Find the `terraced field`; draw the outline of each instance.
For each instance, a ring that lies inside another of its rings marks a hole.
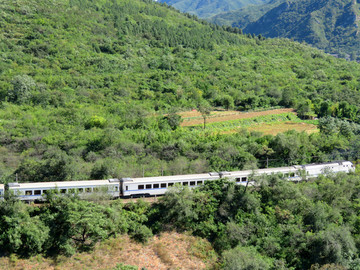
[[[233,133],[245,128],[250,131],[257,131],[266,134],[275,135],[290,130],[295,130],[301,132],[303,131],[309,133],[318,132],[316,120],[302,120],[298,118],[296,112],[292,109],[284,108],[282,109],[276,109],[264,111],[243,112],[233,111],[212,111],[206,120],[206,129],[217,131],[223,133]],[[192,128],[199,129],[203,127],[204,120],[200,112],[193,110],[193,111],[180,113],[183,119],[182,126]]]

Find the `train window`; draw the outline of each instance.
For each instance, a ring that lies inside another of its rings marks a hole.
[[[150,184],[146,184],[146,189],[151,189],[152,187],[152,185]]]
[[[115,191],[118,191],[119,187],[118,189],[118,186],[115,186]],[[129,187],[127,186],[126,185],[126,190],[129,190],[127,188]]]
[[[128,191],[128,186],[124,186],[126,187],[126,191]],[[117,190],[116,189],[116,191],[117,191]]]
[[[168,187],[170,187],[174,185],[174,183],[168,183]],[[165,185],[166,185],[166,184],[165,183]]]
[[[241,178],[235,178],[236,183],[237,182],[240,182]]]
[[[295,173],[290,173],[290,177],[294,177],[295,175]]]
[[[190,186],[195,186],[196,182],[195,181],[191,181],[190,184]]]
[[[138,189],[140,190],[144,189],[144,185],[138,185]]]
[[[242,182],[246,182],[247,181],[247,177],[242,177],[241,180]]]
[[[34,190],[34,195],[41,195],[41,190]]]
[[[84,189],[82,188],[78,188],[78,192],[80,193],[84,192]]]
[[[159,184],[154,184],[153,186],[154,190],[155,188],[159,188]]]
[[[90,193],[92,192],[92,188],[85,188],[85,192]]]
[[[25,193],[25,195],[32,195],[32,190],[26,190]]]
[[[99,192],[100,191],[99,187],[94,187],[93,190],[95,192]]]
[[[197,181],[197,185],[202,185],[204,183],[201,181]]]
[[[168,184],[164,183],[161,183],[161,188],[166,188],[166,185]]]
[[[289,177],[289,174],[287,173],[285,173],[285,177]]]
[[[67,190],[65,189],[60,189],[60,193],[66,193]]]
[[[188,186],[188,182],[183,182],[183,184],[182,182],[183,186]]]

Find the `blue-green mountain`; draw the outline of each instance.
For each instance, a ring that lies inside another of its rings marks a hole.
[[[251,7],[251,9],[245,9],[235,12],[225,14],[221,14],[211,19],[213,22],[235,26],[242,28],[245,33],[261,34],[267,37],[284,37],[299,41],[304,41],[307,43],[331,53],[344,53],[351,54],[353,58],[360,55],[360,34],[359,30],[360,20],[360,4],[355,0],[291,0],[274,2],[259,6]]]
[[[172,6],[181,11],[184,12],[196,15],[201,18],[207,18],[220,13],[238,9],[250,5],[255,5],[262,4],[268,2],[268,0],[160,0],[157,2],[162,2]]]

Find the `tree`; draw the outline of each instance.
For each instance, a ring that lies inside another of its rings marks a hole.
[[[261,255],[257,251],[254,247],[243,247],[239,246],[234,249],[229,250],[224,252],[223,256],[224,264],[224,269],[229,270],[264,270],[272,268],[272,263],[270,259]]]
[[[164,118],[167,122],[169,126],[170,126],[172,130],[176,130],[181,124],[183,120],[181,116],[175,113],[171,113],[164,117]]]
[[[204,102],[199,103],[197,107],[203,118],[204,122],[203,128],[205,129],[206,127],[206,121],[211,112],[211,108],[208,102],[204,101]]]
[[[94,203],[80,200],[75,193],[70,196],[60,196],[55,192],[47,194],[47,210],[42,214],[42,218],[50,229],[50,238],[48,242],[48,247],[49,252],[60,253],[67,255],[71,255],[78,249],[83,250],[87,250],[93,247],[97,242],[110,236],[113,232],[112,228],[113,228],[111,219],[107,218],[105,207]]]
[[[38,216],[32,217],[30,216],[28,207],[22,202],[10,199],[1,202],[0,205],[0,249],[7,252],[19,254],[23,256],[27,256],[43,252],[46,241],[48,241],[49,233],[48,227],[42,222]]]
[[[32,92],[35,88],[36,84],[32,77],[31,77],[27,75],[18,75],[14,77],[14,78],[11,82],[13,88],[8,91],[8,101],[20,104],[29,102],[32,94]]]

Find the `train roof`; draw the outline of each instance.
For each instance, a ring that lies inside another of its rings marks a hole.
[[[153,177],[131,178],[121,178],[125,182],[143,183],[152,182],[166,182],[173,181],[200,180],[205,179],[212,180],[218,179],[220,175],[222,178],[229,177],[240,175],[249,175],[255,172],[255,174],[260,173],[274,173],[290,171],[295,171],[303,168],[300,166],[292,166],[290,167],[284,167],[274,168],[262,169],[239,171],[233,171],[229,172],[225,171],[221,172],[212,172],[204,174],[197,174],[179,175],[167,176]]]
[[[69,188],[84,187],[105,186],[114,183],[118,185],[119,184],[115,182],[117,181],[112,181],[112,179],[109,179],[105,180],[93,180],[75,181],[53,182],[44,182],[22,183],[10,183],[9,185],[9,189],[25,189],[44,188]]]
[[[210,179],[214,179],[214,180],[219,178],[218,174],[207,173],[205,174],[195,174],[181,175],[163,176],[153,177],[133,178],[123,178],[121,179],[125,182],[143,183],[152,182],[161,182],[178,181],[195,180]]]
[[[303,166],[299,165],[294,165],[296,166],[284,167],[273,168],[259,169],[252,170],[238,171],[234,171],[230,172],[229,176],[242,175],[249,175],[253,173],[258,174],[262,174],[267,173],[265,174],[278,173],[292,171],[296,171],[300,169],[303,169]]]
[[[346,164],[352,165],[352,162],[344,160],[340,161],[326,162],[318,164],[317,163],[302,165],[306,168],[317,167],[322,167],[327,166],[325,167],[332,166],[336,166]]]

